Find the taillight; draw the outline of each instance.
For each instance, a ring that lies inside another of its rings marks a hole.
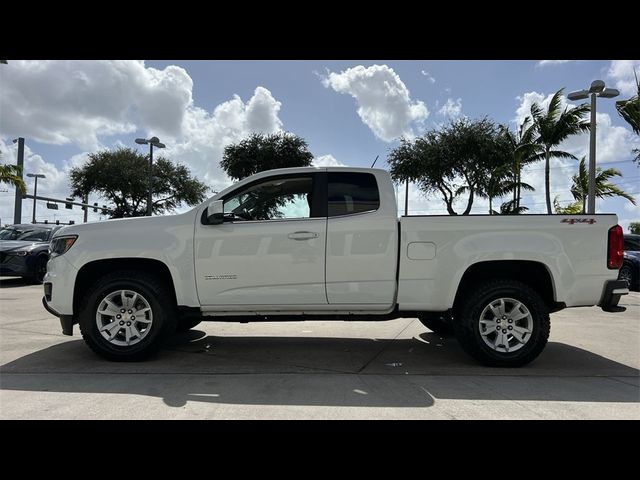
[[[608,250],[607,265],[609,269],[619,269],[622,267],[624,255],[624,247],[623,230],[621,226],[617,225],[609,229],[608,234]]]

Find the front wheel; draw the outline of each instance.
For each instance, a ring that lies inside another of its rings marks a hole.
[[[119,271],[105,276],[90,287],[83,299],[79,312],[80,330],[85,341],[94,352],[107,359],[117,361],[135,361],[144,359],[153,354],[176,329],[177,312],[176,307],[171,300],[172,296],[165,284],[157,280],[155,276],[136,271]]]
[[[547,306],[539,294],[534,290],[521,282],[506,279],[492,281],[470,292],[468,297],[463,300],[455,319],[454,326],[456,336],[464,350],[483,364],[496,367],[519,367],[532,361],[540,354],[546,345],[550,331],[550,320]]]

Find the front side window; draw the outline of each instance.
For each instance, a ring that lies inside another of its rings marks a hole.
[[[338,216],[377,210],[380,205],[379,192],[376,180],[374,175],[367,173],[345,172],[330,172],[328,176],[328,216]]]
[[[46,241],[49,239],[50,233],[49,229],[26,227],[8,227],[0,230],[0,240],[9,240],[32,241]]]
[[[248,221],[311,218],[311,206],[313,187],[313,180],[311,176],[300,176],[275,179],[270,179],[254,184],[224,200],[224,214],[226,219],[238,221]]]

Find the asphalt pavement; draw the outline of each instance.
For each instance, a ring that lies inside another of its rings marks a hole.
[[[136,363],[112,363],[98,357],[85,346],[76,325],[73,337],[62,336],[58,319],[46,312],[41,305],[42,285],[29,285],[19,279],[3,278],[0,282],[0,419],[11,419],[640,419],[640,293],[634,292],[622,299],[621,305],[627,307],[626,313],[604,313],[598,307],[567,309],[552,315],[550,342],[540,357],[528,366],[517,369],[484,368],[465,354],[453,337],[435,335],[414,318],[377,322],[276,322],[242,324],[205,321],[191,331],[178,335],[154,359]]]

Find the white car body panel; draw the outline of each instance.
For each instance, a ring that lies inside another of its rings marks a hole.
[[[556,215],[403,217],[398,221],[394,188],[387,172],[376,169],[310,167],[263,172],[237,183],[186,213],[178,215],[115,220],[68,226],[56,232],[55,237],[71,234],[79,237],[68,252],[50,260],[44,281],[53,284],[52,300],[47,303],[61,315],[74,315],[73,300],[76,277],[81,269],[92,262],[110,259],[144,258],[162,262],[170,272],[178,305],[199,308],[206,315],[241,315],[323,313],[390,313],[396,306],[402,311],[445,311],[452,307],[460,281],[467,269],[476,263],[494,260],[525,260],[541,263],[551,275],[555,301],[571,306],[594,305],[601,299],[604,281],[616,279],[618,271],[607,269],[607,231],[618,222],[616,215],[580,215],[581,222],[562,221],[577,217]],[[380,208],[372,212],[326,218],[225,223],[220,225],[202,225],[201,218],[209,203],[250,182],[275,175],[333,171],[370,173],[375,175],[380,191]],[[287,235],[300,230],[318,232],[316,239],[290,240]]]

